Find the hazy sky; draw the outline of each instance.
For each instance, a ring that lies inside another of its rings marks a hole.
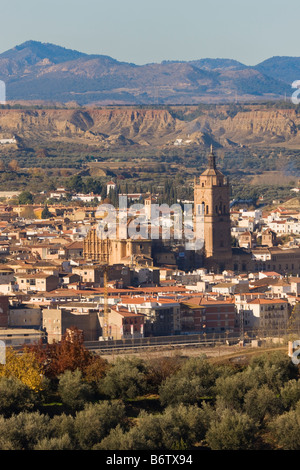
[[[83,52],[108,55],[119,60],[141,64],[166,60],[189,60],[209,57],[216,58],[232,58],[249,65],[254,65],[267,58],[277,55],[300,56],[299,39],[299,20],[300,4],[299,0],[282,1],[278,0],[148,0],[82,0],[2,0],[1,42],[0,53],[28,40],[34,40],[52,43]]]

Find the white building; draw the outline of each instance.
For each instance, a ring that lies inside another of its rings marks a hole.
[[[107,195],[109,195],[110,191],[114,191],[115,190],[117,186],[115,182],[111,181],[107,183]]]
[[[101,197],[100,195],[96,195],[92,193],[88,194],[77,194],[72,196],[72,200],[76,200],[84,202],[90,202],[95,200],[95,198],[99,202],[101,201]]]

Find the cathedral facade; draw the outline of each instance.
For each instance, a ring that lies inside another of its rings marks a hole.
[[[153,262],[151,254],[151,240],[138,238],[130,239],[131,238],[122,239],[117,237],[113,239],[98,237],[97,228],[95,225],[88,233],[83,242],[83,256],[88,261],[97,262],[101,264],[106,264],[110,265],[119,264],[130,265],[137,264],[145,266],[152,266]]]

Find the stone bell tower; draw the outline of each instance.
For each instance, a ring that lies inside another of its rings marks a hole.
[[[221,272],[225,269],[232,269],[231,229],[229,204],[230,198],[230,187],[227,178],[217,169],[215,155],[211,146],[210,153],[208,159],[208,168],[197,178],[195,178],[194,187],[194,207],[195,215],[202,215],[203,219],[203,223],[205,262],[206,266],[216,272]]]

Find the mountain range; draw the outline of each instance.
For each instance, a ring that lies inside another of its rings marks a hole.
[[[52,44],[35,41],[28,41],[0,54],[0,79],[6,83],[6,97],[9,102],[29,102],[75,103],[82,106],[91,105],[99,106],[112,104],[121,105],[153,105],[215,103],[225,103],[237,101],[258,101],[279,100],[292,95],[291,83],[300,78],[300,57],[273,57],[251,67],[231,59],[214,59],[208,58],[189,61],[166,61],[141,65],[118,61],[106,55],[91,55]]]

